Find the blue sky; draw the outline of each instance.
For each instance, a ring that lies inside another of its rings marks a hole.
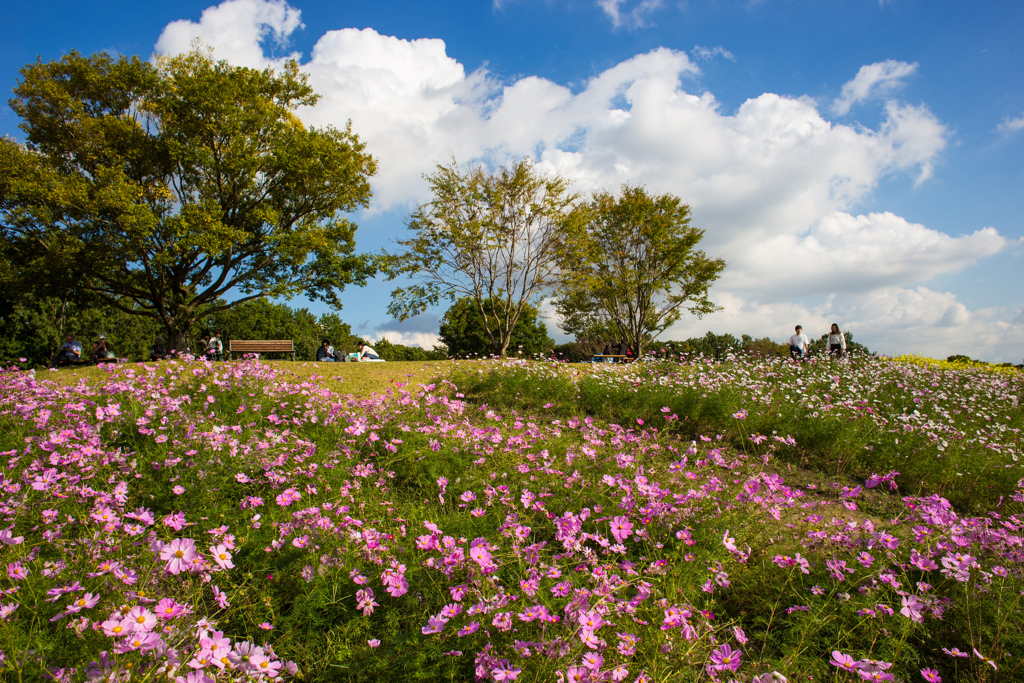
[[[71,50],[149,55],[185,51],[196,37],[213,46],[217,57],[260,68],[294,55],[324,98],[302,117],[310,125],[352,123],[381,163],[371,209],[358,216],[360,249],[377,250],[403,233],[403,216],[428,198],[421,175],[447,159],[500,163],[529,154],[546,170],[572,178],[577,190],[615,189],[627,182],[678,195],[693,206],[693,223],[708,230],[703,247],[730,264],[712,296],[725,310],[700,320],[686,317],[662,338],[681,339],[710,330],[785,339],[797,321],[815,336],[837,322],[874,350],[946,356],[957,352],[988,360],[1021,362],[1024,352],[1024,201],[1024,46],[1024,2],[973,3],[914,0],[784,0],[687,2],[610,0],[503,0],[499,2],[349,2],[241,0],[157,3],[44,1],[7,6],[0,50],[0,76],[9,92],[21,66],[38,57],[51,61]],[[348,292],[342,316],[362,335],[431,346],[443,308],[400,325],[385,315],[391,284],[382,282]],[[20,138],[15,115],[0,109],[0,133]],[[554,338],[563,339],[552,316],[547,323]]]

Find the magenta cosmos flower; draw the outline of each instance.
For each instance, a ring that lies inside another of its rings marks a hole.
[[[726,670],[735,671],[741,666],[741,652],[738,650],[733,650],[729,644],[724,644],[720,647],[712,652],[709,668],[716,671],[721,671]]]
[[[616,541],[621,543],[632,534],[633,525],[626,516],[617,516],[612,519],[611,526],[611,532]]]
[[[832,652],[832,659],[830,659],[829,663],[845,671],[855,671],[858,669],[856,660],[855,660],[850,656],[844,654],[837,650]]]

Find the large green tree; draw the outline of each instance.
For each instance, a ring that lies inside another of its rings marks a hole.
[[[556,309],[562,318],[562,329],[584,340],[612,329],[618,338],[627,342],[640,357],[645,345],[680,318],[684,310],[700,316],[718,309],[708,297],[708,289],[725,268],[724,260],[710,258],[696,248],[705,231],[690,225],[690,208],[674,195],[653,196],[641,187],[624,186],[619,197],[606,192],[596,194],[586,211],[586,219],[571,238],[575,248],[564,252],[562,266],[565,278],[556,301]]]
[[[487,326],[475,301],[469,297],[462,297],[451,306],[442,318],[439,331],[439,339],[446,345],[448,358],[464,358],[472,356],[488,356],[494,351],[491,342],[485,331]],[[553,340],[549,338],[545,324],[541,319],[539,311],[535,306],[527,304],[520,315],[509,341],[508,349],[511,354],[531,357],[537,354],[547,354],[554,346]],[[491,310],[494,306],[494,302],[484,301],[484,310]],[[497,322],[493,321],[489,325],[496,326]]]
[[[319,99],[293,61],[279,71],[234,67],[199,50],[151,64],[134,58],[71,54],[58,61],[24,66],[10,105],[23,120],[24,145],[5,137],[0,143],[0,239],[24,280],[42,273],[100,297],[109,306],[159,321],[171,342],[180,344],[193,321],[245,301],[267,296],[287,298],[300,292],[340,308],[340,291],[346,284],[362,284],[372,271],[372,258],[354,254],[354,225],[342,215],[368,203],[375,163],[351,129],[306,128],[295,115],[297,107],[312,105]]]
[[[528,158],[492,172],[482,165],[461,169],[454,161],[448,166],[438,166],[435,174],[427,176],[434,198],[414,211],[407,225],[413,236],[398,243],[405,249],[401,253],[383,255],[391,277],[408,277],[412,284],[394,289],[388,312],[400,320],[416,315],[445,298],[453,302],[464,297],[475,303],[492,354],[504,356],[508,350],[514,330],[527,305],[535,303],[560,279],[559,258],[566,246],[565,237],[573,233],[569,226],[577,217],[574,207],[577,198],[563,177],[547,177],[538,171]]]

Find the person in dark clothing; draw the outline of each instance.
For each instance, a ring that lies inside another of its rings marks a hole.
[[[316,354],[316,362],[334,362],[335,358],[331,355],[330,348],[330,344],[329,340],[325,339],[320,347],[318,347]]]
[[[170,358],[166,348],[164,339],[158,336],[156,339],[154,344],[151,349],[150,359],[154,361],[157,361]]]

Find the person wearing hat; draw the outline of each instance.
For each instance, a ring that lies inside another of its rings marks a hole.
[[[110,349],[108,342],[104,334],[100,334],[92,344],[91,352],[90,356],[93,363],[97,363],[104,360],[114,359],[115,355]]]
[[[791,355],[794,360],[799,360],[807,355],[810,341],[807,335],[803,334],[801,325],[796,325],[795,330],[795,334],[789,338],[789,342]]]

